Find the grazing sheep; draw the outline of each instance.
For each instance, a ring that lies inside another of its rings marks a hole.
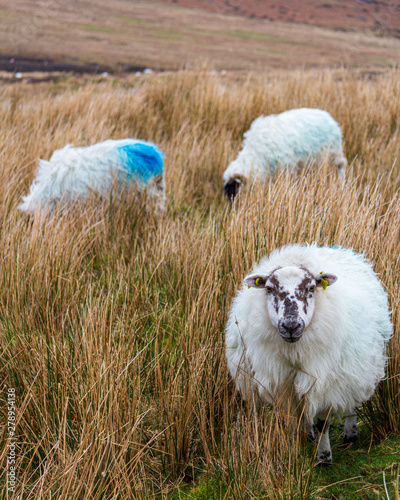
[[[342,135],[339,125],[328,112],[317,109],[302,108],[290,110],[277,115],[261,116],[253,121],[249,130],[245,133],[242,148],[237,158],[228,166],[223,175],[224,184],[223,188],[228,198],[233,199],[239,191],[242,181],[265,180],[267,172],[271,173],[281,166],[292,171],[300,164],[310,159],[328,155],[338,167],[340,179],[344,177],[347,161],[342,150]]]
[[[349,249],[294,245],[290,245],[277,250],[254,267],[254,272],[245,278],[243,287],[233,302],[226,328],[226,354],[230,372],[243,398],[247,399],[253,394],[268,403],[276,402],[279,397],[294,398],[287,402],[289,408],[303,402],[312,438],[314,418],[320,438],[317,454],[318,462],[328,464],[332,462],[329,438],[329,424],[332,416],[346,416],[344,440],[349,443],[357,438],[355,409],[371,397],[377,384],[385,375],[385,348],[392,331],[387,295],[372,268],[363,256]]]
[[[36,177],[31,186],[29,194],[23,198],[23,202],[19,207],[22,211],[33,212],[40,207],[46,207],[51,211],[57,202],[70,202],[84,199],[90,191],[106,194],[114,181],[127,185],[135,184],[139,192],[149,185],[149,194],[158,201],[159,207],[164,202],[163,153],[154,143],[133,139],[123,139],[121,140],[109,140],[86,147],[72,147],[68,145],[61,149],[55,151],[49,161],[39,159],[39,167]]]

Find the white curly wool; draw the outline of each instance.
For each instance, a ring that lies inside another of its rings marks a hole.
[[[118,140],[109,140],[86,147],[73,147],[67,144],[63,149],[55,150],[49,161],[39,159],[39,166],[36,177],[31,185],[29,194],[23,197],[23,203],[19,205],[19,209],[28,212],[33,212],[40,207],[51,211],[57,203],[61,202],[65,203],[83,200],[91,191],[105,196],[115,181],[120,185],[127,185],[134,184],[139,191],[148,186],[149,195],[155,198],[161,208],[164,200],[163,153],[154,143],[129,138]]]
[[[329,155],[338,168],[340,177],[344,177],[345,169],[347,162],[342,149],[342,135],[339,125],[328,112],[318,109],[301,108],[286,111],[278,115],[262,116],[253,121],[249,130],[245,133],[242,148],[238,156],[228,167],[223,174],[224,186],[225,191],[228,191],[228,186],[235,182],[239,183],[243,180],[251,181],[258,179],[264,180],[268,172],[272,173],[279,165],[292,171],[300,163],[323,156]]]
[[[370,398],[379,382],[385,375],[385,347],[392,331],[387,295],[371,266],[363,256],[349,249],[294,245],[290,245],[275,251],[256,266],[233,302],[226,328],[226,355],[230,372],[245,400],[254,392],[265,402],[273,403],[289,381],[292,386],[297,404],[304,397],[306,413],[311,424],[315,418],[322,422],[333,415],[340,417],[354,413],[354,409]],[[319,460],[330,463],[330,445],[324,439],[318,454]],[[353,435],[347,435],[349,441],[357,434],[353,424]]]

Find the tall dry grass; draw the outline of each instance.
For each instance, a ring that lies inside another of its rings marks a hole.
[[[392,71],[370,79],[346,72],[279,73],[222,78],[201,70],[158,75],[142,80],[104,82],[67,80],[58,84],[7,86],[1,87],[0,153],[2,173],[0,197],[0,367],[2,379],[1,421],[7,421],[7,388],[16,388],[18,445],[17,488],[13,498],[121,499],[167,497],[181,484],[205,482],[204,498],[313,498],[314,459],[300,438],[285,431],[276,410],[242,403],[235,393],[224,362],[223,331],[230,302],[243,277],[256,260],[282,244],[313,242],[341,245],[363,251],[373,261],[390,296],[395,332],[389,352],[388,376],[362,414],[376,437],[400,431],[400,355],[398,330],[400,266],[400,212],[398,159],[400,139],[400,99],[399,72]],[[41,223],[37,218],[30,225],[16,207],[32,180],[38,157],[48,158],[53,150],[69,143],[82,145],[126,136],[156,141],[166,152],[167,211],[159,216],[146,211],[145,200],[136,198],[132,192],[105,200],[95,199]],[[342,125],[347,156],[352,164],[345,184],[339,184],[327,165],[317,165],[294,177],[281,172],[275,181],[247,193],[230,208],[221,194],[221,174],[240,147],[241,136],[256,116],[301,106],[326,108]],[[7,429],[1,426],[1,442],[6,445]],[[7,448],[2,446],[0,461],[5,464]],[[0,477],[4,486],[6,470],[3,466]]]

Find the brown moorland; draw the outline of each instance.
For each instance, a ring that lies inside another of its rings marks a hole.
[[[191,8],[203,9],[211,12],[223,14],[233,14],[245,17],[263,19],[325,27],[332,29],[352,31],[372,31],[384,35],[400,36],[400,3],[392,0],[302,0],[282,0],[278,2],[269,0],[163,0],[158,0],[161,2]]]
[[[9,56],[2,68],[20,72],[18,65],[8,62],[17,56],[40,58],[46,63],[46,59],[74,65],[94,63],[104,66],[114,71],[124,71],[131,68],[148,66],[161,69],[176,69],[206,60],[217,69],[263,70],[273,68],[302,68],[336,66],[357,67],[383,67],[399,65],[400,39],[359,31],[346,32],[302,24],[250,18],[140,0],[133,2],[122,0],[92,0],[65,2],[54,0],[43,0],[36,2],[26,0],[0,1],[0,53]],[[337,8],[329,10],[329,19]]]

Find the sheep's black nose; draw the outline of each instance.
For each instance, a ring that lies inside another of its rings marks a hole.
[[[282,325],[284,328],[288,333],[292,333],[296,331],[301,325],[301,323],[295,318],[291,317],[287,319],[286,318],[282,321]]]
[[[237,195],[239,191],[241,182],[237,179],[231,179],[224,184],[223,189],[225,193],[225,194],[230,201],[233,201],[234,199]]]
[[[288,342],[296,342],[301,336],[303,332],[304,328],[304,322],[301,318],[293,316],[289,316],[281,319],[278,324],[278,328],[279,332],[284,340]]]

